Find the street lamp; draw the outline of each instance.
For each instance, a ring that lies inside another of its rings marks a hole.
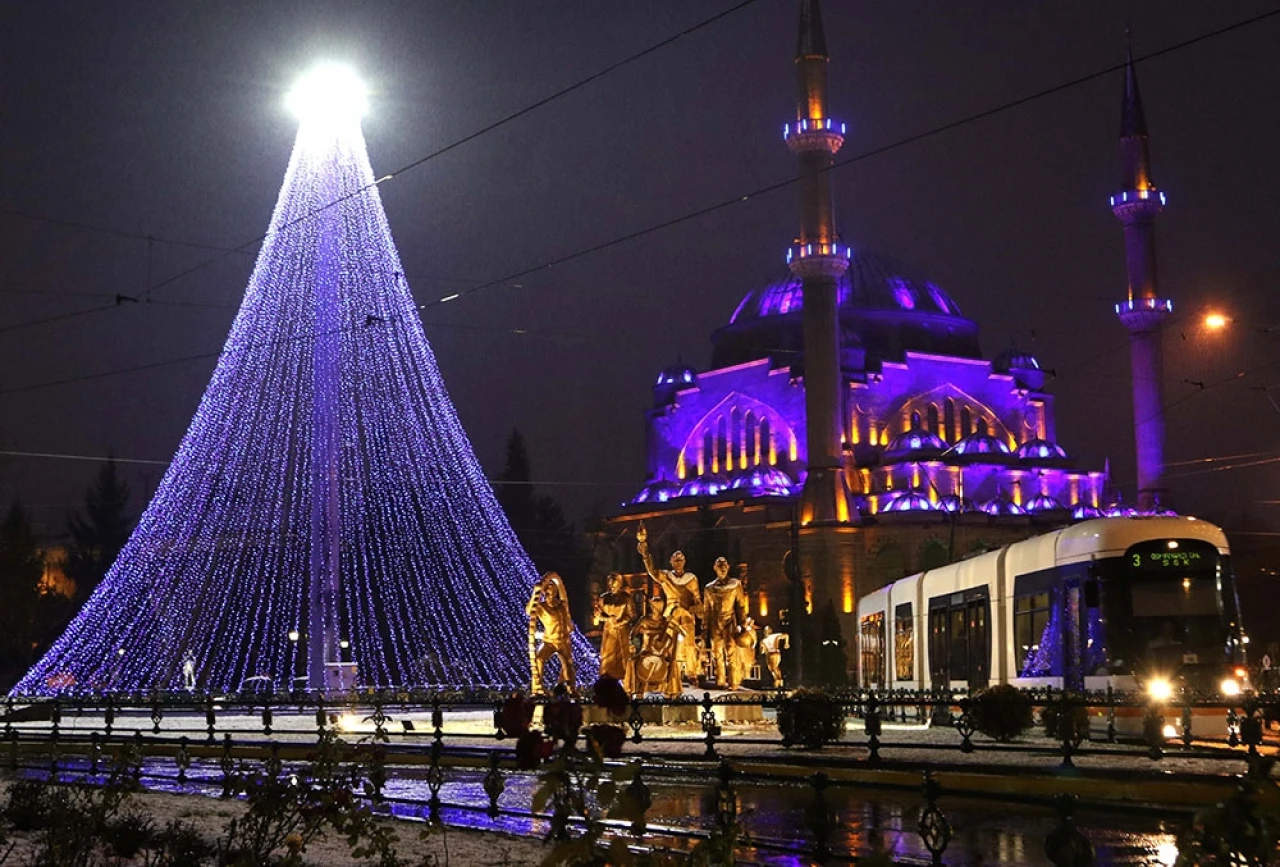
[[[1220,313],[1214,312],[1210,312],[1204,316],[1203,324],[1206,328],[1212,331],[1218,331],[1223,329],[1232,323],[1232,319]]]

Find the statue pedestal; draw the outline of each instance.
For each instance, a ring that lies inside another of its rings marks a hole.
[[[701,718],[701,708],[692,704],[667,705],[651,704],[641,704],[640,709],[641,717],[645,725],[660,725],[690,723],[698,723]],[[584,720],[585,724],[608,723],[625,726],[630,716],[630,709],[621,717],[613,717],[603,708],[589,706],[584,708]]]
[[[718,705],[714,708],[718,722],[723,723],[758,723],[764,721],[763,708],[757,704],[731,705]]]

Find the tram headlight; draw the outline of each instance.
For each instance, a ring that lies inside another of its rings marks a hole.
[[[1220,692],[1225,696],[1231,697],[1238,696],[1241,692],[1241,685],[1235,678],[1227,677],[1219,685]]]
[[[1156,701],[1168,701],[1173,696],[1173,688],[1172,684],[1168,679],[1162,678],[1153,678],[1147,682],[1146,690],[1149,697]]]

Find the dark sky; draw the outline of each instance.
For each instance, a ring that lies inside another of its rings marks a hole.
[[[309,63],[339,58],[357,67],[375,92],[364,128],[375,175],[394,170],[733,4],[729,0],[498,2],[53,2],[0,4],[0,208],[167,239],[232,248],[264,232],[297,130],[282,96]],[[764,0],[384,185],[382,196],[416,298],[428,302],[792,176],[795,168],[779,132],[793,112],[796,2]],[[1110,308],[1125,290],[1120,227],[1106,204],[1117,178],[1120,73],[851,165],[835,174],[838,218],[845,240],[900,258],[945,288],[981,327],[988,356],[1018,340],[1055,370],[1060,442],[1088,467],[1110,460],[1117,483],[1133,482],[1126,337]],[[796,226],[795,192],[789,188],[424,312],[426,328],[463,421],[486,468],[497,473],[512,426],[527,434],[536,474],[577,516],[612,507],[643,481],[643,413],[655,372],[678,358],[705,367],[711,330],[726,322],[743,293],[776,275]],[[1280,385],[1280,333],[1206,337],[1193,321],[1210,304],[1254,325],[1280,324],[1280,255],[1277,17],[1139,66],[1152,140],[1155,178],[1171,199],[1157,226],[1162,288],[1185,316],[1169,329],[1167,386],[1170,461],[1280,450],[1280,415],[1259,387]],[[209,354],[219,350],[253,264],[251,255],[231,255],[152,292],[153,303],[111,305],[220,254],[160,241],[146,241],[0,213],[0,448],[166,461],[174,451],[215,364]],[[852,125],[842,157],[875,148],[1108,66],[1122,59],[1124,21],[1132,22],[1139,55],[1274,8],[1274,2],[858,2],[826,0],[833,106]],[[11,457],[0,462],[0,497],[16,491],[54,531],[94,473],[94,463]],[[1272,463],[1180,478],[1177,492],[1203,512],[1280,518]],[[162,466],[131,465],[135,490],[150,490]],[[36,389],[32,386],[144,365],[149,369]],[[108,309],[42,324],[25,324],[105,305]]]

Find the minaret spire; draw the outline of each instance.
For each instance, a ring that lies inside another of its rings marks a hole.
[[[830,171],[835,154],[843,144],[845,124],[833,121],[828,114],[827,69],[829,61],[818,0],[801,0],[799,33],[795,63],[798,84],[796,121],[783,127],[787,145],[800,162],[800,233],[786,256],[792,271],[802,282],[807,467],[801,505],[801,521],[803,525],[845,524],[856,518],[843,475],[842,422],[842,392],[836,283],[849,267],[849,249],[837,242]]]
[[[1146,121],[1130,45],[1127,51],[1119,144],[1121,157],[1121,189],[1110,198],[1113,212],[1124,225],[1127,283],[1127,298],[1114,308],[1130,335],[1130,340],[1139,508],[1149,511],[1157,507],[1164,488],[1164,448],[1165,428],[1162,395],[1162,323],[1172,309],[1172,302],[1159,296],[1157,279],[1154,219],[1162,210],[1167,199],[1152,181]]]

